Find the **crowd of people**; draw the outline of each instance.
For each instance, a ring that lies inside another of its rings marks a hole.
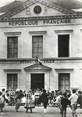
[[[6,105],[6,104],[8,105],[15,106],[15,109],[17,113],[18,111],[20,107],[20,106],[24,106],[24,107],[26,111],[24,112],[28,112],[29,109],[32,114],[33,107],[34,109],[37,106],[43,106],[44,108],[44,113],[46,113],[47,107],[50,106],[58,107],[60,109],[61,117],[66,117],[66,113],[67,107],[70,107],[72,111],[72,115],[73,117],[77,117],[77,115],[76,110],[78,105],[81,109],[82,107],[82,91],[77,91],[73,89],[72,92],[68,90],[67,90],[63,92],[59,90],[53,91],[47,91],[44,89],[40,90],[40,89],[25,91],[20,90],[18,89],[15,91],[11,91],[3,89],[2,90],[1,92],[0,90],[0,112],[2,112],[4,108]]]

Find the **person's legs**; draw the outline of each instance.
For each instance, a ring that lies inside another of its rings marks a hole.
[[[77,110],[77,104],[75,104],[74,107],[75,113],[75,117],[77,117],[76,108]]]
[[[72,116],[74,117],[74,105],[71,105],[72,112]]]
[[[60,110],[60,115],[62,113],[62,109],[63,109],[60,103],[58,104],[57,104]]]
[[[72,107],[72,115],[73,117],[77,117],[76,110],[77,107],[76,104],[73,104]]]
[[[0,106],[0,113],[1,111],[1,104]]]
[[[32,113],[32,108],[30,108],[30,112]]]
[[[66,117],[66,107],[63,111],[63,113],[64,117]]]
[[[63,117],[63,108],[61,108],[61,114],[60,112],[61,116],[62,117]]]
[[[3,102],[1,105],[1,112],[3,112],[4,104]]]
[[[20,104],[18,102],[15,107],[16,111],[17,113],[20,106]]]
[[[1,108],[1,112],[3,112],[3,108]]]
[[[17,113],[18,111],[19,107],[20,109],[21,102],[20,104],[20,99],[17,99],[15,107]]]
[[[28,108],[26,108],[26,114],[28,112]]]
[[[44,113],[46,113],[47,104],[44,104]]]

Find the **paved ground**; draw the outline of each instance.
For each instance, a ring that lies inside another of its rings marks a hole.
[[[4,112],[2,113],[0,113],[0,117],[61,117],[61,115],[59,113],[59,109],[55,107],[48,107],[47,110],[47,114],[44,114],[43,111],[43,107],[37,107],[33,109],[33,113],[27,112],[29,113],[25,113],[25,109],[21,106],[19,110],[19,112],[15,112],[15,110],[13,106],[8,106],[7,108],[7,105],[4,109]],[[67,111],[67,117],[72,117],[71,111],[72,110],[68,108]],[[82,117],[82,109],[78,109],[77,111],[78,115],[78,117]]]

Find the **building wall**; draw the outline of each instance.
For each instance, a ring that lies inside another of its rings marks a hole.
[[[9,22],[3,21],[5,22],[0,22],[0,90],[3,88],[7,88],[7,73],[18,73],[18,86],[17,88],[25,90],[29,90],[31,87],[31,74],[32,72],[35,73],[35,70],[33,72],[33,70],[29,72],[24,70],[24,68],[29,66],[36,63],[35,62],[33,59],[31,62],[32,56],[32,35],[43,35],[43,65],[47,66],[51,68],[51,71],[42,71],[38,70],[36,73],[44,73],[45,75],[45,88],[48,90],[57,90],[58,88],[58,73],[70,73],[70,89],[75,88],[81,89],[82,91],[82,79],[81,81],[82,75],[82,18],[78,18],[74,19],[74,18],[71,19],[71,23],[48,23],[42,24],[41,20],[40,19],[41,16],[48,18],[48,16],[54,16],[63,15],[65,14],[58,11],[57,10],[41,4],[37,3],[38,4],[34,4],[27,9],[26,9],[12,17],[13,18],[30,17],[34,17],[39,18],[38,24],[37,25],[33,24],[26,25],[9,25]],[[10,36],[15,36],[14,34],[17,32],[21,34],[15,35],[18,36],[18,58],[16,58],[16,61],[12,61],[8,59],[7,58],[7,37]],[[69,44],[69,57],[63,58],[58,58],[58,35],[60,34],[68,34],[70,35]],[[38,15],[33,12],[33,8],[37,5],[40,5],[42,8],[42,12],[39,14]],[[30,59],[30,62],[24,61],[25,58],[25,60]],[[15,69],[19,69],[19,71],[15,71]],[[44,59],[46,59],[46,63],[45,61]],[[11,72],[11,68],[13,71]],[[22,59],[22,63],[21,61]]]
[[[27,63],[18,64],[18,63],[13,64],[11,63],[4,64],[0,64],[0,89],[5,88],[7,88],[7,73],[17,73],[18,75],[18,87],[19,89],[28,90],[31,88],[31,73],[43,73],[45,74],[45,88],[48,90],[57,90],[58,88],[58,73],[70,73],[70,89],[74,88],[81,89],[82,91],[82,84],[81,80],[82,76],[82,69],[81,64],[82,62],[77,61],[75,62],[68,60],[67,62],[65,61],[60,61],[62,62],[55,61],[55,63],[42,63],[45,65],[50,67],[51,68],[53,69],[49,72],[43,72],[45,71],[41,72],[39,69],[37,72],[34,71],[30,72],[25,71],[24,68],[34,63],[29,64]],[[9,72],[4,70],[6,69],[19,69],[22,71],[13,72]]]
[[[71,27],[71,25],[69,26],[64,26],[62,30],[62,26],[56,26],[38,27],[39,28],[35,27],[27,27],[19,28],[21,27],[17,28],[4,28],[0,29],[0,58],[7,58],[7,36],[9,35],[5,35],[4,31],[5,32],[21,32],[21,33],[18,37],[18,57],[21,58],[31,58],[32,56],[32,35],[34,34],[30,34],[29,31],[46,31],[46,34],[42,34],[43,36],[43,54],[44,58],[54,57],[58,57],[58,34],[70,34],[70,45],[69,43],[70,49],[69,47],[70,51],[70,57],[82,57],[82,49],[81,45],[82,41],[81,37],[82,35],[81,26],[77,26],[77,24],[75,27],[75,25]],[[57,32],[58,33],[54,32],[57,30],[58,31],[59,29],[59,33]],[[35,34],[36,35],[39,33]],[[61,29],[61,33],[60,31]],[[71,31],[72,29],[72,33]]]

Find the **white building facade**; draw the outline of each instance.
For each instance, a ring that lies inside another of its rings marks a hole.
[[[20,89],[25,90],[40,88],[40,89],[44,88],[48,90],[57,90],[59,89],[64,90],[77,89],[81,89],[82,91],[82,15],[75,12],[71,10],[64,9],[59,6],[49,2],[48,0],[44,2],[45,1],[39,0],[29,0],[29,2],[24,2],[23,7],[17,7],[16,9],[12,9],[8,12],[5,13],[0,16],[0,89],[4,88],[10,90]],[[37,57],[39,58],[40,62],[37,61]]]

